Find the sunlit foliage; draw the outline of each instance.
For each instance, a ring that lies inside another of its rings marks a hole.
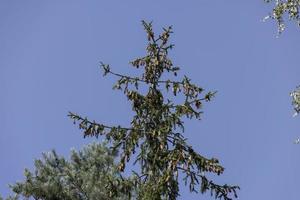
[[[298,115],[300,112],[300,87],[297,87],[295,91],[291,92],[290,95],[292,98],[292,104],[294,108],[295,114],[294,112],[294,116]]]
[[[300,0],[264,0],[265,2],[274,4],[274,7],[271,13],[266,17],[264,18],[266,19],[270,18],[276,20],[276,21],[278,25],[278,32],[279,34],[283,32],[285,28],[285,18],[294,21],[298,24],[299,27],[300,23],[299,12],[300,4]]]
[[[107,200],[109,196],[113,200],[123,200],[132,198],[133,197],[128,195],[134,195],[133,186],[131,180],[123,178],[119,172],[116,165],[114,164],[114,160],[117,154],[106,147],[105,145],[93,143],[84,148],[80,152],[72,151],[70,160],[65,159],[64,157],[58,156],[55,151],[43,154],[43,158],[35,160],[35,168],[33,173],[27,169],[25,171],[25,180],[14,184],[11,187],[15,195],[6,199],[8,200],[26,199],[61,200]],[[122,185],[117,183],[122,182]]]

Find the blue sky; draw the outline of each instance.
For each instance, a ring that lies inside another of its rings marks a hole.
[[[300,30],[292,24],[288,24],[288,28],[280,38],[276,38],[276,22],[268,21],[262,24],[261,20],[272,8],[262,1],[242,1],[192,0],[187,2],[170,0],[160,1],[143,1],[139,0],[121,1],[114,0],[106,1],[97,0],[81,1],[77,0],[53,1],[26,1],[4,0],[0,2],[0,144],[0,194],[6,196],[10,193],[7,184],[23,179],[23,171],[25,167],[32,168],[34,158],[40,157],[42,152],[56,149],[58,153],[67,156],[71,148],[79,148],[93,139],[83,139],[81,133],[66,116],[69,110],[102,122],[127,125],[131,111],[129,104],[121,92],[110,90],[115,79],[102,77],[98,61],[109,63],[114,70],[126,73],[133,72],[127,63],[135,58],[144,55],[146,38],[140,20],[153,21],[155,30],[159,32],[163,26],[173,25],[174,31],[172,38],[175,48],[170,55],[176,65],[181,66],[183,74],[187,75],[196,83],[208,90],[218,90],[216,98],[204,107],[203,121],[190,121],[186,123],[186,135],[193,146],[202,154],[209,157],[217,157],[226,169],[222,176],[213,178],[216,182],[240,185],[239,199],[248,200],[256,199],[289,200],[299,200],[300,172],[300,146],[292,143],[300,134],[299,117],[292,118],[293,111],[289,94],[300,82],[299,74]],[[182,188],[181,199],[211,199],[209,195],[189,194],[188,189]]]

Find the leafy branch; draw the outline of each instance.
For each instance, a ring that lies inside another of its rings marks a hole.
[[[270,19],[274,19],[277,23],[278,27],[278,34],[281,34],[285,29],[285,24],[284,15],[288,15],[288,19],[295,21],[300,27],[299,7],[300,9],[300,0],[263,0],[267,3],[275,2],[275,5],[272,11],[269,15],[264,18],[264,21],[270,18]]]

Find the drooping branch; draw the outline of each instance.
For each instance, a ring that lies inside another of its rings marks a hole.
[[[112,134],[112,133],[125,132],[126,132],[133,129],[119,126],[110,126],[98,123],[94,122],[96,121],[91,121],[78,115],[71,112],[69,112],[68,116],[72,119],[74,123],[79,122],[79,129],[83,129],[84,131],[84,137],[88,137],[86,136],[93,137],[93,136],[97,137],[100,135],[105,135],[109,133]]]
[[[186,174],[188,174],[184,179],[186,182],[189,176],[191,180],[190,186],[191,190],[195,190],[195,184],[191,184],[194,183],[199,183],[199,179],[201,179],[201,186],[200,190],[202,194],[203,193],[207,190],[210,190],[212,196],[214,195],[216,199],[219,198],[219,199],[223,198],[225,200],[233,200],[227,196],[231,193],[234,193],[234,197],[237,198],[237,190],[241,189],[240,188],[239,186],[231,186],[226,184],[222,185],[216,184],[212,181],[207,179],[205,176],[198,173],[194,172],[189,169],[178,167],[178,169],[182,171]]]

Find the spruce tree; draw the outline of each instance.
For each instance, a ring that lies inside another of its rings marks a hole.
[[[112,70],[109,64],[100,63],[105,75],[113,75],[118,79],[113,88],[119,90],[123,91],[129,101],[131,102],[134,115],[128,128],[116,125],[108,125],[97,122],[73,113],[69,113],[70,118],[83,130],[84,137],[92,137],[105,136],[110,143],[112,147],[120,152],[118,168],[120,172],[124,171],[130,159],[141,168],[137,171],[133,171],[134,179],[132,183],[136,187],[137,193],[136,199],[146,200],[177,199],[179,195],[179,183],[182,179],[192,192],[200,191],[202,193],[210,191],[213,196],[220,199],[229,200],[233,197],[237,197],[236,190],[240,188],[238,186],[222,185],[217,184],[207,177],[207,173],[219,175],[224,172],[224,168],[216,158],[207,158],[196,152],[192,146],[187,143],[187,139],[184,135],[184,119],[195,119],[200,120],[202,113],[202,107],[204,103],[211,100],[216,92],[210,92],[204,93],[204,89],[196,85],[186,75],[179,79],[178,75],[180,68],[174,65],[168,56],[169,51],[175,46],[169,43],[169,38],[172,33],[172,27],[164,28],[162,33],[156,37],[152,29],[152,23],[141,21],[146,32],[148,43],[146,49],[146,55],[129,62],[135,68],[139,68],[143,71],[141,75],[136,77],[118,73]],[[118,183],[122,186],[122,181]]]

